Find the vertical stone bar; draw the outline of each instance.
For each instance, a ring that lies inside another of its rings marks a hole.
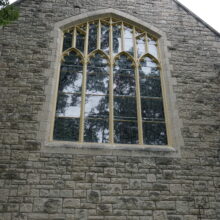
[[[136,38],[136,34],[135,27],[133,27],[133,38],[134,52],[135,68],[135,72],[136,90],[136,98],[137,110],[138,128],[138,134],[139,144],[143,144],[143,132],[142,121],[141,104],[140,88],[139,75],[139,64],[137,51]]]
[[[109,130],[109,142],[112,143],[114,142],[114,105],[113,88],[113,68],[114,64],[113,49],[113,31],[112,18],[110,18],[110,25],[109,38],[110,62],[110,68],[109,75],[110,73],[109,80]]]
[[[88,57],[88,46],[89,28],[89,24],[87,21],[86,32],[85,44],[84,51],[84,55],[83,72],[82,88],[81,103],[81,108],[80,123],[79,140],[81,142],[85,141],[84,140],[84,130],[85,108],[86,90],[87,73]]]

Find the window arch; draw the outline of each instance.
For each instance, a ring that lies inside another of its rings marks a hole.
[[[160,66],[158,49],[156,37],[141,29],[135,26],[116,18],[108,17],[85,22],[74,26],[64,31],[64,36],[63,47],[57,103],[55,121],[54,126],[53,139],[66,141],[120,144],[161,145],[167,145],[167,138],[160,77]]]

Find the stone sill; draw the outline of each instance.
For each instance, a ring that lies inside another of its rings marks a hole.
[[[148,145],[139,145],[131,144],[133,145],[125,144],[110,144],[88,143],[82,143],[63,141],[52,141],[45,144],[42,149],[42,152],[49,153],[55,153],[72,154],[95,155],[107,155],[120,156],[143,157],[179,157],[179,153],[176,150],[176,149],[170,146]]]

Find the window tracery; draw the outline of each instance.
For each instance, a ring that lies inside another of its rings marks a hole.
[[[120,20],[113,18],[104,18],[77,25],[68,30],[64,34],[63,51],[60,71],[60,75],[53,140],[59,140],[81,142],[87,142],[125,144],[167,145],[166,128],[164,112],[160,76],[160,69],[157,39],[145,31]]]

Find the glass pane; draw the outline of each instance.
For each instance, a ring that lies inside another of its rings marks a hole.
[[[120,52],[121,52],[121,25],[117,25],[113,26],[113,50],[114,54],[116,54]]]
[[[149,77],[142,77],[144,78],[140,78],[140,92],[141,96],[156,97],[160,97],[162,96],[161,89],[160,79],[159,77],[155,78]]]
[[[166,127],[164,123],[143,123],[143,134],[144,144],[153,145],[167,145],[167,138],[166,131]]]
[[[148,49],[150,54],[157,58],[158,57],[157,42],[153,39],[149,37],[148,38]]]
[[[145,37],[142,37],[136,40],[137,46],[138,55],[139,57],[147,52],[145,50],[146,44],[144,38]]]
[[[68,92],[70,93],[81,92],[82,78],[82,67],[69,65],[65,65],[65,63],[61,65],[60,77],[59,88],[60,93],[61,92]]]
[[[134,77],[130,77],[122,75],[114,75],[114,95],[122,95],[135,96],[135,79]]]
[[[104,74],[108,74],[109,70],[108,65],[108,60],[103,57],[103,55],[98,53],[99,54],[96,54],[90,58],[90,62],[88,64],[88,71],[87,69],[88,74],[93,74],[97,73]]]
[[[141,99],[142,111],[142,116],[143,120],[164,120],[164,114],[163,105],[163,101],[160,99],[147,99],[143,98]]]
[[[137,119],[136,104],[136,98],[134,97],[126,97],[120,96],[122,97],[115,96],[114,99],[114,115],[115,119],[122,120],[135,120]]]
[[[160,71],[158,66],[157,63],[156,63],[151,59],[149,57],[145,57],[144,60],[141,61],[140,66],[141,64],[139,72],[140,76],[140,77],[149,76],[158,76],[156,77],[160,76]]]
[[[63,51],[64,51],[72,47],[72,33],[66,33],[64,34],[63,47]]]
[[[93,24],[90,24],[89,29],[89,36],[88,47],[89,47],[88,49],[89,53],[97,48],[97,23]]]
[[[85,38],[84,34],[83,34],[78,31],[77,31],[76,46],[76,48],[83,52],[84,52],[84,46]]]
[[[114,139],[115,143],[130,144],[138,144],[138,130],[137,123],[135,122],[129,122],[115,121],[114,124]]]
[[[73,119],[63,118],[56,118],[55,121],[54,134],[54,138],[55,140],[72,141],[78,141],[79,133],[79,119],[77,118]]]
[[[124,47],[126,48],[124,48],[126,52],[131,53],[129,54],[133,55],[133,30],[129,27],[125,26],[124,29]]]
[[[108,120],[88,119],[86,120],[85,121],[85,126],[84,141],[87,142],[105,143],[107,143],[109,140],[109,125]]]
[[[81,95],[77,94],[64,94],[60,93],[58,96],[57,107],[56,114],[57,118],[58,116],[75,117],[80,117],[80,109],[81,99]]]
[[[109,53],[109,25],[102,24],[101,29],[101,48],[104,52]]]
[[[107,118],[109,114],[109,101],[108,96],[94,96],[88,95],[86,96],[85,111],[85,115],[86,117],[95,118]]]
[[[88,74],[87,76],[87,80],[86,93],[89,94],[97,94],[101,95],[108,94],[109,92],[109,76],[107,75],[101,74],[97,73],[99,74]]]
[[[125,75],[123,76],[127,76],[129,75],[134,77],[134,68],[132,66],[132,60],[128,59],[129,58],[125,55],[121,55],[120,58],[115,61],[115,65],[114,70],[113,69],[115,75],[120,74]]]
[[[68,54],[70,55],[65,56],[64,59],[65,61],[62,63],[65,64],[66,66],[70,65],[71,66],[75,65],[73,66],[78,66],[82,67],[81,57],[80,57],[73,51],[72,51]]]

